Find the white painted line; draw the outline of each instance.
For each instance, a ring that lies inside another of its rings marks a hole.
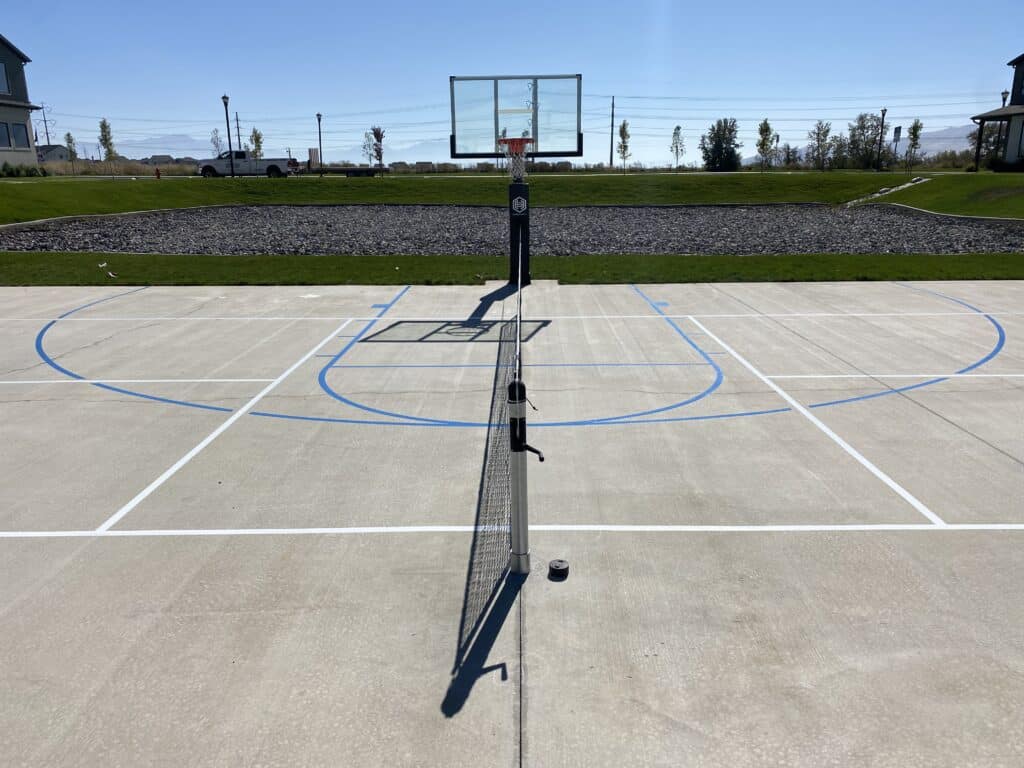
[[[695,318],[691,317],[689,319],[749,371],[773,390],[795,410],[808,420],[853,458],[934,524],[938,526],[945,526],[945,522],[922,502],[901,486],[827,426],[806,408],[757,369]]]
[[[540,532],[583,533],[593,532],[616,533],[840,533],[863,532],[919,532],[1024,531],[1024,523],[975,523],[936,525],[928,523],[907,524],[770,524],[758,525],[584,524],[538,524],[529,526],[531,531]],[[53,531],[0,531],[0,539],[130,538],[175,537],[234,537],[257,536],[434,534],[443,533],[473,533],[474,525],[434,525],[430,526],[382,526],[222,529],[140,529]]]
[[[250,411],[260,400],[268,394],[293,372],[313,356],[321,348],[332,341],[352,320],[346,320],[300,359],[269,384],[243,406],[232,414],[227,420],[127,503],[95,530],[103,533],[108,530],[176,473],[240,418]]]
[[[766,378],[773,380],[788,379],[849,379],[872,378],[901,379],[928,379],[935,378],[958,379],[987,379],[1010,378],[1024,378],[1024,373],[1012,373],[1000,374],[996,373],[982,374],[961,374],[949,373],[915,374],[860,373],[855,374],[812,374],[790,375],[766,375]]]
[[[0,380],[0,385],[31,385],[54,384],[160,384],[168,383],[183,384],[206,383],[263,383],[275,381],[274,379],[264,378],[251,379],[247,378],[201,378],[199,379],[53,379],[31,380]]]

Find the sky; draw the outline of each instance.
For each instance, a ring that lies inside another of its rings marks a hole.
[[[1005,63],[1024,52],[1020,0],[993,0],[975,9],[961,0],[920,3],[890,2],[673,2],[669,0],[521,2],[513,4],[396,0],[386,3],[307,2],[295,5],[257,2],[100,2],[50,2],[45,13],[29,2],[5,7],[0,32],[32,59],[26,70],[31,100],[47,105],[53,144],[70,130],[84,155],[95,154],[98,118],[108,117],[119,152],[133,158],[158,154],[210,156],[210,130],[225,131],[221,94],[229,94],[232,120],[237,109],[244,139],[254,125],[263,132],[266,156],[292,154],[303,159],[317,141],[316,112],[323,113],[324,159],[359,161],[363,133],[376,123],[386,128],[385,160],[446,160],[450,125],[448,78],[452,75],[582,73],[584,162],[608,162],[611,96],[616,96],[616,123],[626,118],[631,128],[632,163],[668,164],[672,127],[682,125],[686,148],[683,164],[699,162],[698,138],[717,117],[736,117],[745,156],[754,155],[758,122],[767,116],[783,142],[803,146],[813,121],[825,118],[841,129],[860,112],[888,107],[887,123],[905,126],[920,117],[927,131],[969,125],[969,116],[998,106],[1013,71]],[[41,142],[46,140],[38,111],[33,119]]]

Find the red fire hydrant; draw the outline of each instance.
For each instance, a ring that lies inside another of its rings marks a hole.
[[[158,166],[156,169],[155,167],[155,176],[158,181],[161,177],[161,172]]]

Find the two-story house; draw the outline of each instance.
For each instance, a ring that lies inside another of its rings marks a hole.
[[[1013,82],[1008,94],[1010,102],[997,109],[975,116],[971,119],[979,125],[978,138],[975,156],[975,168],[980,160],[982,140],[985,124],[991,122],[1000,122],[1000,157],[1006,164],[1024,164],[1024,53],[1007,63],[1014,68]]]
[[[14,166],[37,166],[37,154],[35,149],[30,115],[33,110],[40,109],[29,101],[24,65],[31,60],[4,37],[0,34],[0,164],[6,162]]]

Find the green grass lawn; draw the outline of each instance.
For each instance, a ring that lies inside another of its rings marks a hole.
[[[0,285],[169,285],[474,284],[507,278],[507,256],[325,256],[231,255],[215,256],[0,252]],[[534,279],[556,279],[564,283],[675,282],[1024,279],[1024,253],[1012,254],[920,255],[873,254],[861,255],[826,254],[820,255],[718,256],[645,255],[533,256]],[[105,261],[118,277],[113,279],[96,265]]]
[[[959,174],[933,177],[930,181],[882,198],[886,202],[900,203],[938,212],[964,215],[1024,218],[1024,174],[1002,173],[965,174]]]
[[[195,177],[155,179],[65,179],[53,178],[0,183],[0,223],[12,223],[59,216],[226,204],[351,204],[355,203],[506,205],[508,181],[505,177],[446,177],[413,175],[387,178],[299,177],[275,180],[263,178],[203,179]],[[867,172],[839,172],[831,173],[781,173],[622,175],[537,175],[530,177],[531,198],[534,206],[606,205],[737,204],[808,202],[838,204],[905,181],[905,175]]]

